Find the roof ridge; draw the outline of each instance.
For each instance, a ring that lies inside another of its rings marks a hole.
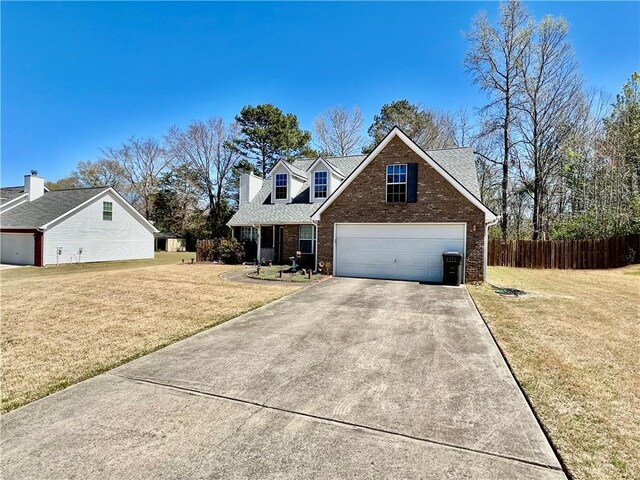
[[[114,188],[110,186],[101,186],[99,187],[86,187],[68,188],[62,189],[48,190],[50,191],[44,193],[48,193],[65,191],[69,191],[88,190],[101,189],[110,188]]]
[[[325,158],[347,158],[354,157],[365,156],[368,154],[361,153],[360,154],[356,154],[337,156],[332,156],[322,157]]]
[[[431,151],[452,150],[467,149],[473,148],[474,147],[466,146],[462,146],[460,147],[449,147],[433,148],[429,148],[424,150],[428,152]]]

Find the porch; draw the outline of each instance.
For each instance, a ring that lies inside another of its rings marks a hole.
[[[314,225],[297,225],[262,225],[237,227],[233,228],[233,236],[245,244],[246,261],[255,261],[262,264],[272,263],[278,265],[286,265],[291,263],[291,257],[295,256],[297,251],[302,252],[302,267],[316,269],[316,233]]]

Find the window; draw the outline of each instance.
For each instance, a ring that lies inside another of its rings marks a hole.
[[[393,165],[387,165],[386,170],[386,174],[387,178],[386,182],[387,186],[386,201],[389,203],[407,202],[407,164],[395,164]]]
[[[243,241],[255,241],[257,238],[257,228],[253,227],[241,227],[240,234],[240,240]]]
[[[315,234],[315,227],[312,225],[300,225],[299,230],[299,249],[302,254],[314,254]]]
[[[279,173],[275,175],[275,199],[279,200],[288,198],[287,185],[287,180],[288,174]]]
[[[113,215],[112,202],[105,202],[107,201],[103,202],[103,220],[109,221],[113,221],[112,220]]]
[[[316,171],[314,174],[314,198],[320,199],[321,198],[327,198],[328,188],[328,175],[327,171]]]

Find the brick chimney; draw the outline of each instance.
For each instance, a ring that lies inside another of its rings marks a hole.
[[[24,176],[24,189],[27,194],[28,192],[28,201],[32,201],[37,199],[44,195],[44,188],[45,180],[37,175],[37,171],[32,170],[30,174]]]

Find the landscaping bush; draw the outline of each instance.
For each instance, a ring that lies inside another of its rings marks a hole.
[[[238,263],[242,263],[244,256],[244,245],[234,238],[229,239],[220,239],[218,249],[219,254],[219,258],[222,262],[231,264]]]
[[[243,244],[234,238],[222,238],[218,239],[212,239],[198,240],[196,249],[198,262],[207,262],[220,261],[224,263],[233,264],[242,263],[244,256],[244,248]]]

